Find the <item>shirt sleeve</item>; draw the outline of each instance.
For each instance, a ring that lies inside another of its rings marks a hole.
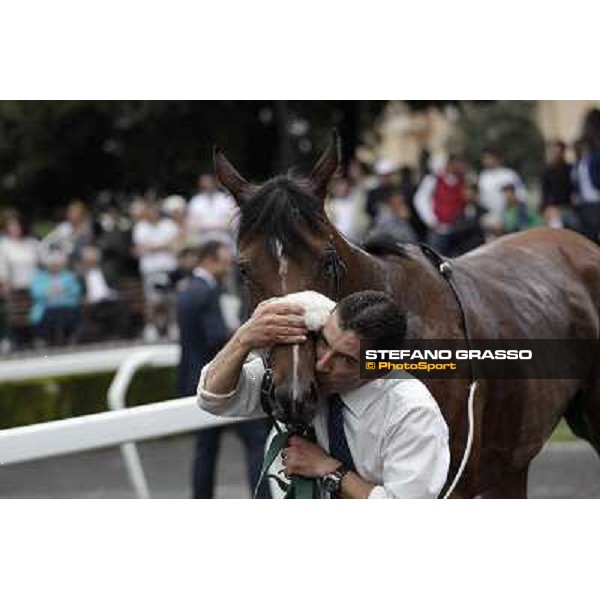
[[[384,439],[382,452],[383,466],[383,484],[375,487],[369,495],[369,499],[432,499],[437,497],[446,481],[450,460],[448,440],[448,429],[441,413],[433,407],[425,406],[413,406],[396,423],[392,423]]]
[[[206,375],[211,366],[212,362],[205,365],[200,374],[197,391],[197,400],[199,407],[212,414],[219,416],[236,417],[265,416],[260,401],[260,392],[264,371],[264,367],[260,358],[254,358],[244,363],[236,388],[227,394],[215,394],[203,389]]]

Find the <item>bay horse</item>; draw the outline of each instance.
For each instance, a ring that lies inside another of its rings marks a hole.
[[[393,252],[369,253],[347,241],[327,218],[324,207],[328,183],[339,166],[339,139],[336,133],[307,178],[280,174],[260,186],[244,179],[220,150],[215,149],[215,172],[219,181],[239,203],[239,268],[250,294],[252,307],[267,298],[310,289],[338,300],[355,291],[370,289],[387,291],[408,315],[409,337],[428,339],[465,339],[461,310],[448,284],[418,245],[405,245]],[[455,287],[460,290],[465,317],[473,339],[600,339],[600,248],[573,231],[541,228],[503,237],[451,261]],[[470,458],[452,497],[526,498],[528,467],[563,416],[577,435],[588,440],[600,455],[600,366],[592,354],[572,357],[585,365],[586,378],[519,380],[481,380],[474,398],[474,425]],[[273,406],[276,415],[288,415],[293,406],[302,414],[293,416],[309,418],[316,402],[314,372],[315,346],[310,340],[298,347],[278,346],[270,356],[275,390]],[[467,415],[467,381],[423,379],[441,408],[450,432],[451,461],[448,482],[453,480],[462,458],[468,434]],[[291,403],[293,377],[295,401]],[[572,351],[582,353],[578,345]]]

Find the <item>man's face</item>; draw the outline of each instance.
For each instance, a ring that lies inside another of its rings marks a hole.
[[[492,169],[498,167],[500,163],[499,158],[494,154],[490,152],[487,152],[483,154],[482,160],[484,168],[488,169]]]
[[[360,378],[360,340],[354,331],[342,330],[339,325],[335,311],[329,317],[319,335],[316,346],[317,361],[316,366],[316,377],[322,394],[326,396],[335,393],[344,393],[361,386],[363,382]]]
[[[209,259],[203,266],[214,276],[217,281],[222,282],[229,273],[233,267],[234,260],[233,251],[228,246],[221,246],[218,250],[217,254],[213,259]]]

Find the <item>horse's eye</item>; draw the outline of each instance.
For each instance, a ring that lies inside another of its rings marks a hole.
[[[241,278],[245,280],[249,280],[249,272],[248,268],[244,265],[240,264],[239,266],[238,264],[238,270]]]

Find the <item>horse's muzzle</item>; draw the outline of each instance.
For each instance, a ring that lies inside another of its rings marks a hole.
[[[295,429],[301,430],[307,428],[314,419],[316,412],[318,398],[315,385],[313,383],[309,388],[299,390],[295,395],[291,385],[286,385],[278,386],[274,391],[272,402],[272,415],[278,420]]]

